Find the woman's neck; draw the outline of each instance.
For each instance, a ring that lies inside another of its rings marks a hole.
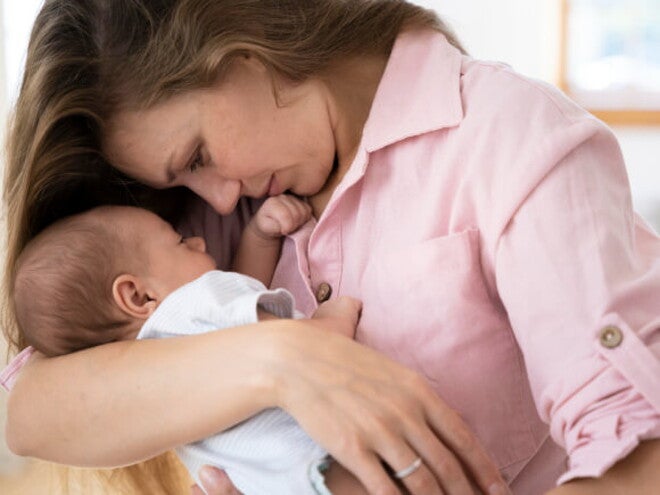
[[[352,164],[361,141],[362,133],[372,105],[374,97],[387,62],[387,57],[383,56],[357,58],[335,64],[323,78],[328,91],[328,103],[336,150],[334,166],[323,188],[318,192],[308,198],[315,217],[320,218],[334,191]]]

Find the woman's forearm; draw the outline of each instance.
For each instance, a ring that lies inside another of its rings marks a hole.
[[[569,482],[550,491],[546,495],[643,495],[655,493],[660,485],[660,440],[650,440],[642,443],[627,457],[619,462],[599,478],[586,478]]]
[[[355,318],[325,316],[309,320],[277,320],[191,337],[119,343],[56,358],[36,358],[21,374],[10,397],[8,421],[8,442],[15,452],[63,463],[91,466],[114,466],[135,462],[184,443],[203,438],[273,405],[291,413],[303,429],[339,462],[350,469],[369,493],[395,493],[395,484],[383,466],[382,460],[395,469],[406,467],[417,454],[423,461],[416,476],[425,483],[406,487],[415,495],[438,493],[440,484],[448,483],[460,490],[468,490],[471,477],[486,494],[495,485],[507,490],[498,471],[463,420],[439,397],[422,377],[390,359],[343,336],[353,332]]]
[[[7,442],[16,453],[61,463],[85,466],[114,466],[127,464],[150,457],[175,446],[207,436],[238,422],[274,403],[267,370],[274,346],[269,344],[269,335],[274,335],[286,319],[189,337],[114,343],[65,356],[47,359],[38,355],[24,368],[8,400]]]

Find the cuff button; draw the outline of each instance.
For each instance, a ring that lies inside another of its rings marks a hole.
[[[606,348],[611,349],[618,347],[621,343],[623,339],[623,335],[621,330],[615,326],[607,326],[601,330],[600,337],[600,342],[602,346]]]

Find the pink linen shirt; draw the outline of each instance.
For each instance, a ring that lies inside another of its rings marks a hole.
[[[422,374],[447,403],[459,411],[493,458],[517,495],[535,495],[574,477],[600,475],[644,439],[660,437],[660,239],[633,213],[627,177],[618,144],[609,129],[549,85],[520,76],[503,64],[478,61],[463,55],[438,33],[409,33],[399,36],[376,94],[355,160],[333,194],[323,214],[286,239],[272,285],[292,291],[299,308],[309,316],[317,306],[316,290],[327,283],[335,296],[348,295],[364,301],[356,339]],[[190,233],[205,235],[210,251],[222,262],[229,259],[228,250],[254,205],[245,200],[238,215],[220,220],[208,207],[196,211],[188,225]]]

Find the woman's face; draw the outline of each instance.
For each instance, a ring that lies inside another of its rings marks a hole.
[[[240,196],[259,197],[279,194],[287,190],[302,196],[310,196],[320,191],[331,172],[335,153],[335,142],[326,93],[321,83],[312,80],[297,86],[288,86],[282,89],[280,107],[275,100],[270,76],[263,66],[253,59],[239,59],[223,82],[212,88],[197,90],[175,96],[146,110],[120,112],[112,121],[105,136],[104,149],[112,164],[131,177],[157,188],[185,186],[207,201],[220,214],[232,212]]]

